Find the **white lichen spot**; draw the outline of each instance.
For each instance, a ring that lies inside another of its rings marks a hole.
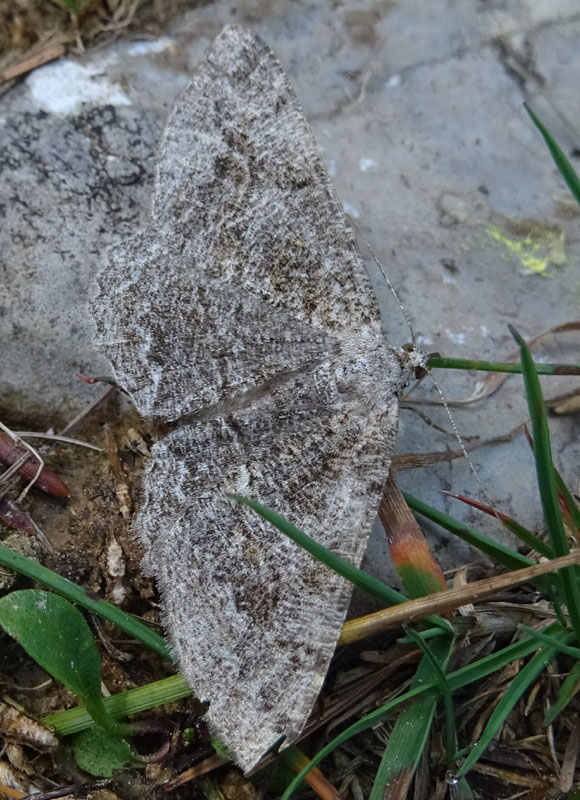
[[[386,84],[387,88],[396,88],[400,86],[402,81],[401,74],[395,73],[388,79]]]
[[[454,344],[461,345],[465,344],[466,340],[466,334],[462,332],[454,332],[446,328],[445,332],[447,336]]]
[[[343,202],[343,208],[346,214],[355,219],[360,219],[360,213],[357,208],[353,206],[347,202]]]
[[[126,51],[128,55],[135,56],[159,53],[169,48],[172,44],[171,38],[163,36],[158,39],[150,41],[138,41],[131,44]]]
[[[362,172],[366,172],[376,167],[378,163],[373,159],[369,157],[362,157],[359,161],[359,170]]]
[[[25,82],[34,101],[40,109],[53,114],[70,115],[76,113],[85,104],[92,106],[112,105],[116,106],[131,105],[129,97],[122,91],[120,86],[110,81],[103,72],[103,64],[82,65],[70,59],[63,59],[47,65],[31,73]]]
[[[420,335],[419,334],[416,338],[417,345],[422,348],[422,347],[429,346],[433,345],[434,343],[433,339],[431,337]]]

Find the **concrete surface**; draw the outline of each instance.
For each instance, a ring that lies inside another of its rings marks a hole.
[[[578,166],[580,15],[573,0],[454,1],[280,2],[215,2],[184,14],[156,41],[121,41],[83,59],[65,59],[38,69],[0,99],[0,335],[2,343],[0,410],[7,421],[46,425],[62,423],[86,404],[95,392],[73,377],[76,371],[100,374],[108,368],[92,348],[92,328],[86,308],[88,289],[105,247],[137,231],[147,217],[156,146],[171,105],[213,36],[227,23],[250,25],[266,39],[285,66],[311,123],[345,208],[378,255],[413,318],[421,347],[451,356],[501,359],[513,346],[506,325],[513,322],[526,336],[578,316],[578,212],[521,103],[531,102]],[[510,443],[478,451],[472,458],[489,493],[500,509],[539,529],[541,518],[530,451],[522,436]],[[398,484],[423,500],[491,531],[498,526],[440,496],[441,488],[477,496],[478,489],[465,460],[400,474]],[[492,398],[454,412],[460,432],[490,437],[509,431],[528,416],[520,378],[513,378]],[[399,452],[456,449],[456,442],[406,410],[402,411]],[[571,417],[553,422],[556,458],[573,490],[577,488],[578,422]],[[384,329],[393,344],[408,341],[409,333],[377,267],[368,264],[384,313]],[[448,398],[471,395],[476,376],[442,373],[437,376]],[[468,549],[438,536],[433,540],[445,566],[469,559]],[[546,359],[577,361],[576,337],[570,335],[544,354]],[[380,573],[387,560],[382,536],[376,535],[368,558]],[[422,406],[421,410],[447,429],[451,427],[442,409]],[[549,395],[575,386],[545,381]],[[427,383],[417,395],[436,396]]]

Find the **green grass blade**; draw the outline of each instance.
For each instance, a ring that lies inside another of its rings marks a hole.
[[[539,643],[547,645],[564,654],[568,655],[577,660],[580,660],[580,648],[567,645],[561,642],[556,638],[545,633],[532,628],[521,623],[518,627],[532,638],[537,640]]]
[[[435,356],[430,356],[427,361],[427,368],[455,369],[485,371],[515,374],[521,374],[522,370],[521,364],[516,363],[493,362],[482,360],[463,359]],[[580,375],[580,365],[562,364],[536,364],[536,370],[538,374],[547,375],[572,375],[576,376]]]
[[[535,550],[540,555],[549,559],[554,557],[553,551],[549,544],[543,541],[535,534],[531,531],[512,519],[508,519],[505,521],[502,520],[502,524],[527,547],[531,550]]]
[[[449,788],[451,800],[474,800],[474,794],[465,778],[460,778],[457,784],[450,784]]]
[[[294,779],[288,786],[280,800],[288,800],[300,784],[307,772],[319,763],[339,746],[352,737],[384,721],[403,703],[439,695],[439,685],[434,682],[412,690],[380,707],[342,732],[311,758],[309,763]],[[515,660],[526,657],[537,649],[537,643],[527,637],[520,641],[487,656],[448,675],[447,680],[451,692],[456,691],[501,669]],[[558,623],[553,623],[547,630],[554,635],[561,635],[563,643],[574,640],[573,635],[564,633]]]
[[[554,647],[546,646],[536,653],[512,681],[495,708],[479,740],[474,746],[456,774],[456,778],[462,778],[467,774],[483,754],[492,741],[511,712],[524,693],[556,655],[557,651]]]
[[[421,631],[414,631],[414,635],[424,640],[446,636],[448,635],[448,632],[440,628],[431,628]],[[413,644],[414,640],[410,636],[406,635],[397,639],[397,644]]]
[[[463,495],[459,495],[445,490],[444,495],[458,500],[495,518],[508,530],[512,533],[529,548],[537,552],[547,558],[554,558],[554,554],[550,545],[542,540],[535,534],[505,514],[498,512],[491,506]]]
[[[317,559],[359,588],[390,606],[405,602],[409,599],[362,570],[357,568],[320,544],[295,527],[284,518],[258,503],[240,495],[232,495],[234,499],[250,508],[270,523]],[[432,615],[426,618],[432,625],[436,625],[450,631],[451,627],[447,621],[440,617]]]
[[[89,596],[83,588],[32,560],[14,552],[10,549],[0,545],[0,564],[9,568],[49,588],[91,612],[96,614],[114,623],[128,634],[167,659],[171,660],[171,654],[164,639],[141,622],[127,614],[112,604],[102,600],[96,600]]]
[[[572,494],[566,485],[558,470],[554,467],[556,486],[562,497],[566,506],[571,522],[580,535],[580,510]]]
[[[475,548],[490,556],[493,560],[511,570],[519,569],[536,564],[533,560],[521,555],[515,551],[494,541],[480,532],[460,522],[415,498],[407,493],[403,492],[405,500],[411,509],[456,535]],[[553,576],[549,576],[549,580],[554,581]]]
[[[324,747],[311,759],[309,763],[290,783],[283,794],[280,800],[288,800],[301,783],[307,773],[318,764],[339,746],[354,736],[384,721],[403,703],[425,697],[435,697],[438,693],[438,687],[435,682],[412,690],[389,702],[349,727]]]
[[[402,709],[389,737],[389,742],[383,752],[368,800],[379,800],[388,795],[389,789],[395,783],[400,790],[409,785],[428,741],[436,709],[439,701],[438,697],[428,697],[407,708]],[[417,676],[421,670],[423,661],[418,665]],[[415,678],[412,685],[417,686]]]
[[[402,710],[389,737],[389,742],[383,753],[370,795],[368,800],[382,800],[389,785],[394,781],[400,787],[410,781],[418,764],[428,739],[439,698],[439,694],[423,699],[411,706]],[[429,647],[410,629],[409,634],[424,653],[411,684],[411,690],[427,683],[438,682],[440,690],[448,691],[443,671],[447,665],[454,648],[454,637],[448,637],[444,640],[437,640]]]
[[[121,718],[163,705],[170,702],[192,695],[192,691],[182,676],[176,675],[102,699],[109,715],[114,718]],[[74,708],[53,713],[43,718],[43,722],[54,727],[56,735],[61,736],[74,734],[92,726],[95,723],[84,706],[79,706]]]
[[[403,492],[407,504],[414,510],[461,538],[469,544],[485,553],[499,563],[511,570],[517,569],[537,563],[505,546],[495,542],[488,537],[476,530],[461,523]],[[562,591],[560,575],[556,572],[537,577],[532,583],[549,598],[559,613],[558,598]]]
[[[480,680],[501,669],[515,660],[524,658],[538,649],[538,644],[536,640],[526,636],[519,641],[449,674],[447,678],[450,689],[453,692],[475,681]],[[565,631],[558,623],[554,623],[546,629],[561,642],[565,644],[574,640],[574,635]]]
[[[547,413],[534,363],[529,350],[524,340],[512,325],[508,327],[520,349],[520,355],[532,428],[537,477],[544,517],[554,552],[557,557],[569,553],[569,548],[559,504],[547,418]],[[580,587],[576,579],[576,570],[568,567],[560,571],[564,596],[573,629],[580,641]]]
[[[424,516],[462,539],[475,548],[480,550],[508,569],[513,570],[532,565],[534,561],[525,557],[505,546],[495,542],[480,532],[459,522],[445,514],[429,506],[410,495],[403,493],[406,502],[415,512]],[[560,609],[558,599],[562,592],[561,578],[558,573],[551,573],[535,579],[532,583],[550,599],[560,620],[564,624],[565,620]]]
[[[580,688],[580,661],[577,661],[572,667],[569,674],[564,680],[557,700],[547,711],[543,721],[543,726],[547,726],[551,724],[562,710],[575,698]]]
[[[548,130],[535,113],[531,110],[527,104],[523,105],[532,120],[542,135],[557,167],[577,202],[580,206],[580,180],[560,147]]]
[[[457,738],[452,694],[444,671],[453,652],[455,640],[449,641],[446,651],[438,654],[434,647],[429,647],[426,642],[413,631],[409,629],[408,633],[419,648],[423,651],[425,659],[430,663],[432,673],[428,677],[429,682],[433,678],[438,682],[442,698],[445,717],[445,748],[446,762],[450,764],[457,749]]]

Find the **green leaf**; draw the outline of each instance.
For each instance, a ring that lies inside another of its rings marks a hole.
[[[133,753],[128,743],[122,738],[109,733],[101,727],[97,726],[84,731],[76,736],[72,744],[72,751],[77,765],[82,769],[92,775],[100,777],[111,777],[113,770],[121,768],[135,761]]]
[[[0,565],[5,566],[57,592],[82,607],[112,622],[131,636],[157,652],[165,658],[171,660],[171,656],[168,646],[163,638],[144,624],[107,601],[93,598],[81,587],[31,559],[21,555],[4,546],[0,545]]]
[[[110,717],[104,705],[101,693],[101,662],[92,634],[82,614],[70,603],[58,595],[40,590],[19,590],[0,599],[0,626],[20,643],[26,652],[42,667],[54,677],[78,695],[95,721],[107,729],[118,733],[131,731],[131,727],[117,722]]]
[[[15,638],[32,658],[54,677],[78,695],[86,702],[101,698],[101,661],[92,634],[83,616],[75,607],[62,597],[42,590],[23,590],[13,592],[0,599],[0,626],[10,635]]]
[[[542,135],[557,167],[567,184],[576,201],[580,204],[580,180],[556,141],[545,126],[534,112],[524,103],[524,107],[532,120]]]

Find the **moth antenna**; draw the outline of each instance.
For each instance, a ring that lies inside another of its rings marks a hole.
[[[487,502],[490,508],[494,509],[493,502],[488,493],[469,455],[464,442],[459,432],[455,421],[452,415],[443,392],[437,380],[429,370],[428,374],[435,387],[450,422],[454,435],[458,442],[461,450],[468,463],[470,469],[484,498]],[[499,519],[498,515],[494,510],[495,516]]]
[[[470,469],[483,496],[491,508],[494,508],[493,502],[488,493],[468,453],[464,442],[458,430],[456,423],[448,405],[444,394],[439,383],[430,371],[426,371],[435,387],[450,422],[454,436],[457,440],[461,450],[468,463]],[[383,266],[376,255],[371,245],[355,222],[351,220],[351,223],[364,243],[368,251],[381,273],[397,303],[409,329],[413,346],[415,343],[415,336],[413,326],[410,318],[403,304],[397,291],[389,279]],[[422,379],[418,380],[407,394],[408,395],[413,391]]]
[[[389,279],[383,266],[376,255],[371,245],[367,239],[356,224],[351,219],[351,223],[364,243],[368,251],[379,270],[395,300],[396,301],[409,329],[412,344],[415,345],[415,335],[413,326],[409,315],[397,291]]]

